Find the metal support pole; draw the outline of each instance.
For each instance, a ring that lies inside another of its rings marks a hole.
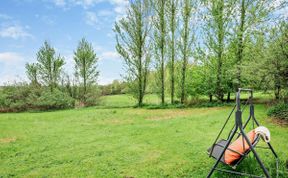
[[[245,139],[254,155],[256,159],[260,165],[260,166],[262,169],[266,177],[269,178],[271,177],[268,171],[262,162],[257,153],[253,147],[253,146],[248,138],[245,133],[243,129],[243,128],[240,127],[240,132],[241,130],[242,135]]]

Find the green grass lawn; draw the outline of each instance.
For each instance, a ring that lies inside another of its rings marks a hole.
[[[211,145],[230,111],[231,107],[226,107],[183,109],[141,109],[128,107],[135,104],[132,98],[124,95],[110,97],[102,100],[102,104],[111,108],[96,107],[61,111],[37,113],[26,113],[0,114],[0,177],[8,177],[12,176],[23,177],[194,177],[205,177],[214,163],[213,159],[208,157],[206,150]],[[266,109],[264,105],[256,105],[256,117],[261,123],[270,129],[272,136],[271,142],[281,159],[280,177],[288,177],[285,161],[288,157],[288,128],[275,125],[266,115]],[[238,170],[260,174],[262,174],[252,155],[241,164]],[[267,150],[258,152],[268,168],[274,170],[272,155]],[[223,177],[227,175],[218,173],[214,177]],[[159,102],[151,96],[151,102]],[[122,106],[122,108],[113,108],[113,106]],[[232,118],[230,127],[234,122]],[[224,132],[228,133],[229,129]]]

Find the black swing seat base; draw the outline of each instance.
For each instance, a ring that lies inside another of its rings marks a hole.
[[[228,140],[222,139],[220,140],[207,150],[208,154],[215,159],[218,160],[225,147],[226,143],[227,145]],[[220,160],[222,163],[227,165],[234,169],[236,169],[237,165],[241,164],[240,163],[246,156],[251,150],[252,149],[249,149],[244,153],[243,154],[239,153],[237,154],[241,155],[239,159],[237,160],[236,160],[230,164],[227,164],[224,159],[225,153],[223,155]],[[260,138],[258,135],[252,143],[252,147],[256,147],[256,144],[259,142]],[[232,151],[237,152],[235,151],[230,149]],[[230,148],[226,148],[228,149]],[[212,154],[211,152],[212,150]]]
[[[207,150],[208,154],[210,155],[217,160],[220,157],[223,150],[228,141],[223,139],[220,140],[215,144]],[[224,155],[223,155],[220,160],[220,162],[224,163],[225,164],[226,164],[224,159]],[[211,154],[212,149],[213,151]]]

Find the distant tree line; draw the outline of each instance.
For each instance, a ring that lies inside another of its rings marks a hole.
[[[116,49],[124,60],[126,72],[124,78],[127,83],[129,90],[136,98],[139,106],[143,105],[143,98],[149,89],[159,94],[162,104],[167,103],[165,95],[170,95],[170,103],[174,104],[177,100],[184,105],[190,99],[202,95],[207,95],[212,102],[213,98],[221,102],[231,101],[231,93],[242,87],[246,87],[264,91],[272,90],[275,94],[275,99],[287,102],[288,80],[288,26],[287,19],[278,17],[276,11],[287,6],[287,2],[284,1],[276,6],[271,0],[175,0],[161,0],[157,1],[147,0],[130,1],[126,16],[116,22],[114,30],[116,34]]]
[[[101,85],[99,85],[99,89],[101,93],[101,96],[110,95],[127,94],[130,92],[128,91],[127,90],[127,86],[126,82],[121,81],[117,80],[113,80],[111,84]]]

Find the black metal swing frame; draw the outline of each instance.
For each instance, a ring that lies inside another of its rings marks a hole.
[[[235,151],[228,148],[228,147],[236,134],[238,139],[242,134],[243,144],[244,147],[244,139],[248,143],[249,147],[248,151],[243,154],[236,152],[241,155],[240,159],[236,161],[233,165],[228,165],[234,169],[238,166],[247,155],[252,151],[265,176],[266,177],[270,178],[271,176],[267,169],[264,165],[260,158],[255,149],[257,144],[261,137],[258,137],[251,143],[244,130],[251,119],[254,129],[254,124],[260,126],[258,121],[256,119],[254,114],[253,95],[253,90],[249,89],[245,89],[239,88],[236,94],[236,103],[229,115],[210,149],[208,149],[209,157],[213,157],[217,160],[214,165],[208,174],[207,178],[211,177],[214,171],[218,171],[233,174],[244,176],[255,177],[264,177],[260,176],[231,170],[217,168],[219,161],[227,165],[226,163],[222,161],[226,150],[228,149],[235,152]],[[232,115],[235,110],[235,123],[230,132],[226,140],[222,140],[218,141],[224,129]],[[270,142],[267,142],[268,147],[256,147],[259,148],[266,149],[270,149],[275,158],[276,164],[276,174],[278,178],[278,157]],[[249,92],[250,95],[244,106],[242,110],[241,109],[240,93],[244,91]],[[243,126],[242,119],[242,114],[248,103],[250,108],[249,116]],[[216,146],[219,147],[223,147],[220,151],[218,156],[213,156],[212,153]]]

